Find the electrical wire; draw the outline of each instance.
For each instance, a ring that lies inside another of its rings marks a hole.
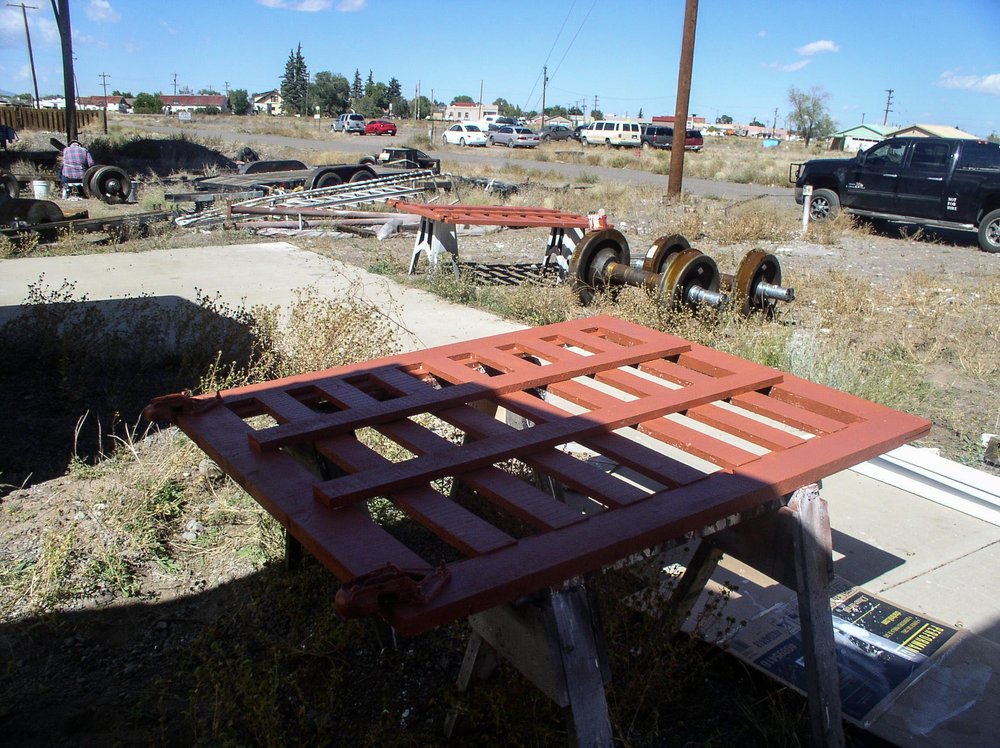
[[[570,7],[544,61],[543,66],[543,71],[548,62],[565,26],[571,15],[577,0],[573,0]],[[527,97],[525,103],[525,109],[526,109],[543,73],[540,72]]]

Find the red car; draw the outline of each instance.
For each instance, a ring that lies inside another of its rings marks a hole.
[[[387,134],[394,137],[397,133],[397,127],[393,122],[377,119],[368,122],[365,127],[365,134],[383,135]]]

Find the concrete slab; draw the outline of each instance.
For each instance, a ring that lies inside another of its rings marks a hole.
[[[482,311],[451,304],[434,295],[402,285],[360,269],[295,247],[287,242],[160,250],[142,253],[125,253],[4,260],[0,274],[0,324],[18,313],[17,306],[25,299],[29,285],[44,276],[45,286],[58,289],[64,279],[75,283],[75,294],[92,300],[117,299],[145,294],[196,299],[199,291],[212,297],[216,292],[229,305],[289,305],[293,290],[310,287],[331,296],[348,292],[357,293],[390,315],[400,327],[400,341],[407,351],[518,329],[525,327]]]
[[[269,243],[65,257],[34,258],[3,261],[0,276],[0,322],[16,312],[30,284],[42,277],[48,286],[57,287],[66,279],[76,283],[76,293],[97,300],[149,294],[195,299],[199,293],[216,294],[230,304],[288,305],[294,289],[312,287],[327,295],[355,292],[388,313],[399,324],[401,344],[409,350],[469,339],[524,327],[479,310],[450,304],[440,298],[285,243]],[[825,479],[823,494],[829,503],[835,535],[836,571],[844,579],[946,623],[962,625],[1000,643],[1000,602],[993,596],[996,586],[991,573],[1000,558],[1000,528],[850,471]],[[746,586],[743,596],[764,596],[757,604],[768,604],[762,586],[755,591]],[[719,574],[746,572],[737,566]]]
[[[997,595],[996,571],[1000,566],[1000,527],[983,521],[850,471],[844,471],[823,481],[823,496],[828,501],[834,530],[835,568],[838,575],[900,605],[955,626],[967,628],[1000,644],[1000,599]]]

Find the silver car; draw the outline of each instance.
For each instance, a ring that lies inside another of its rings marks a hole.
[[[539,136],[528,128],[519,126],[504,126],[495,130],[491,130],[488,136],[490,145],[505,145],[510,148],[519,147],[537,147],[539,144]]]

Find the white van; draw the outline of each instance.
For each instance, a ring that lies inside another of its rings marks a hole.
[[[641,143],[641,132],[639,123],[615,121],[607,121],[600,120],[591,123],[580,132],[580,142],[585,146],[602,144],[611,147],[639,147]]]

